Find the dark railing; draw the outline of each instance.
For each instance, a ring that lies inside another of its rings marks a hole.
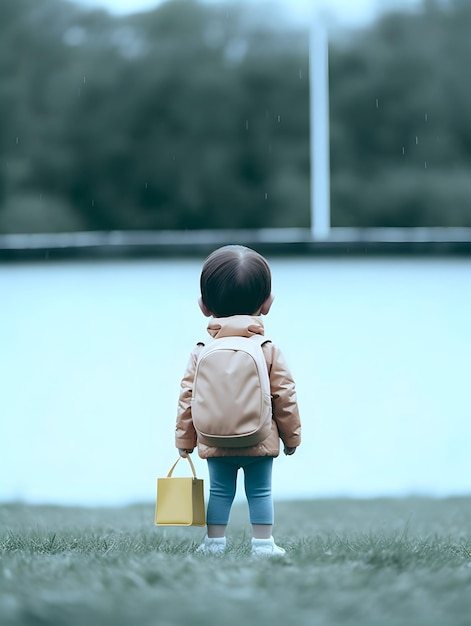
[[[294,228],[278,229],[240,230],[142,231],[80,232],[40,234],[18,234],[0,235],[0,260],[38,260],[51,258],[148,257],[183,256],[203,255],[220,246],[232,243],[238,243],[254,247],[262,252],[276,254],[311,254],[315,255],[368,254],[471,254],[471,228],[378,228],[362,229],[333,227],[326,239],[315,240],[310,229]]]

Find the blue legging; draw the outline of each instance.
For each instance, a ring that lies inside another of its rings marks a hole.
[[[227,525],[228,523],[232,504],[236,493],[238,468],[244,468],[244,484],[249,508],[250,522],[254,524],[273,524],[274,519],[273,502],[271,489],[273,457],[252,457],[234,456],[232,457],[208,458],[208,466],[210,481],[210,493],[207,511],[207,524],[214,525]]]

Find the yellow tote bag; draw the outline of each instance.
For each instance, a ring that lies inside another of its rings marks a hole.
[[[191,458],[186,456],[192,471],[193,477],[172,477],[173,472],[181,457],[179,457],[170,470],[166,478],[157,478],[157,494],[155,514],[155,525],[160,526],[205,526],[206,522],[205,516],[204,493],[203,480],[196,477],[196,472]]]

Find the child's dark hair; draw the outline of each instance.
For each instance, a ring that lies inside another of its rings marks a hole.
[[[246,314],[251,315],[257,312],[270,295],[271,291],[271,273],[267,262],[260,254],[249,248],[239,245],[229,245],[215,250],[205,261],[201,274],[200,282],[202,302],[214,317],[226,317],[238,314]]]

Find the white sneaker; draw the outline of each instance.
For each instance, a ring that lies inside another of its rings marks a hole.
[[[224,553],[226,546],[226,537],[218,538],[210,538],[206,536],[203,543],[198,547],[196,551],[197,553],[219,555]]]
[[[286,554],[286,551],[282,548],[276,545],[273,537],[266,539],[260,539],[252,538],[252,547],[251,554],[254,556],[266,556],[270,557],[277,556],[282,556]]]

